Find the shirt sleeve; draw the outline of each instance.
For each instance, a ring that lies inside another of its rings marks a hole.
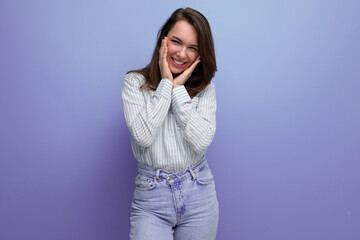
[[[145,97],[141,88],[142,81],[140,74],[130,73],[125,76],[122,89],[122,98],[124,114],[127,126],[133,139],[141,146],[146,147],[150,146],[159,128],[162,124],[168,112],[170,106],[171,100],[172,81],[168,79],[162,79],[159,84],[150,101],[146,101]]]
[[[177,122],[184,131],[184,137],[193,147],[197,151],[204,151],[211,143],[215,134],[216,128],[216,100],[215,87],[213,83],[210,83],[204,90],[192,99],[190,97],[185,87],[181,86],[173,89],[172,98],[172,108]]]

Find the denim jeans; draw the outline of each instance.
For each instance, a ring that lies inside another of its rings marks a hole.
[[[131,205],[130,230],[130,239],[133,240],[202,240],[211,240],[215,239],[218,225],[219,211],[218,203],[213,176],[206,160],[204,158],[197,166],[181,173],[174,173],[163,171],[159,169],[156,170],[139,164],[138,171],[135,181],[134,199]]]

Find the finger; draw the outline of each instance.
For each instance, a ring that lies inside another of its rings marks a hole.
[[[159,51],[159,64],[162,60],[163,50],[163,43],[162,41]]]
[[[161,45],[160,50],[163,55],[165,50],[167,47],[166,40],[164,37],[161,42]]]
[[[168,42],[168,38],[166,37],[164,37],[163,41],[164,47],[163,45],[165,53],[166,54],[167,54]]]
[[[164,54],[164,39],[162,39],[161,46],[159,50],[159,66],[161,71],[163,71],[164,57],[163,58]]]
[[[201,63],[200,56],[199,54],[193,64],[198,64],[200,61]]]
[[[161,47],[159,48],[163,51],[165,47],[166,43],[165,45],[165,39],[163,38],[161,42]]]
[[[159,60],[162,61],[164,60],[164,55],[166,54],[165,49],[165,42],[163,38],[162,42],[159,52],[160,57]]]
[[[201,62],[200,55],[198,55],[197,59],[200,63],[200,60]]]
[[[193,63],[187,70],[191,72],[193,72],[197,65],[200,61],[200,57],[198,56],[197,58]]]
[[[167,48],[166,40],[164,41],[163,52],[162,57],[165,64],[167,64],[167,61],[166,61],[168,49]]]

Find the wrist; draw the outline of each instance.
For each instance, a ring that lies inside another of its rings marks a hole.
[[[173,89],[178,87],[183,85],[173,83]]]
[[[173,81],[173,80],[172,76],[162,75],[161,74],[161,79],[168,79],[172,81]]]

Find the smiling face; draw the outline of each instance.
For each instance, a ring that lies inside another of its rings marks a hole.
[[[198,49],[198,38],[197,33],[194,27],[185,20],[181,20],[176,22],[173,28],[169,32],[167,36],[168,40],[167,50],[168,49],[167,59],[170,70],[173,74],[177,74],[181,73],[190,66],[196,59],[199,54]]]

